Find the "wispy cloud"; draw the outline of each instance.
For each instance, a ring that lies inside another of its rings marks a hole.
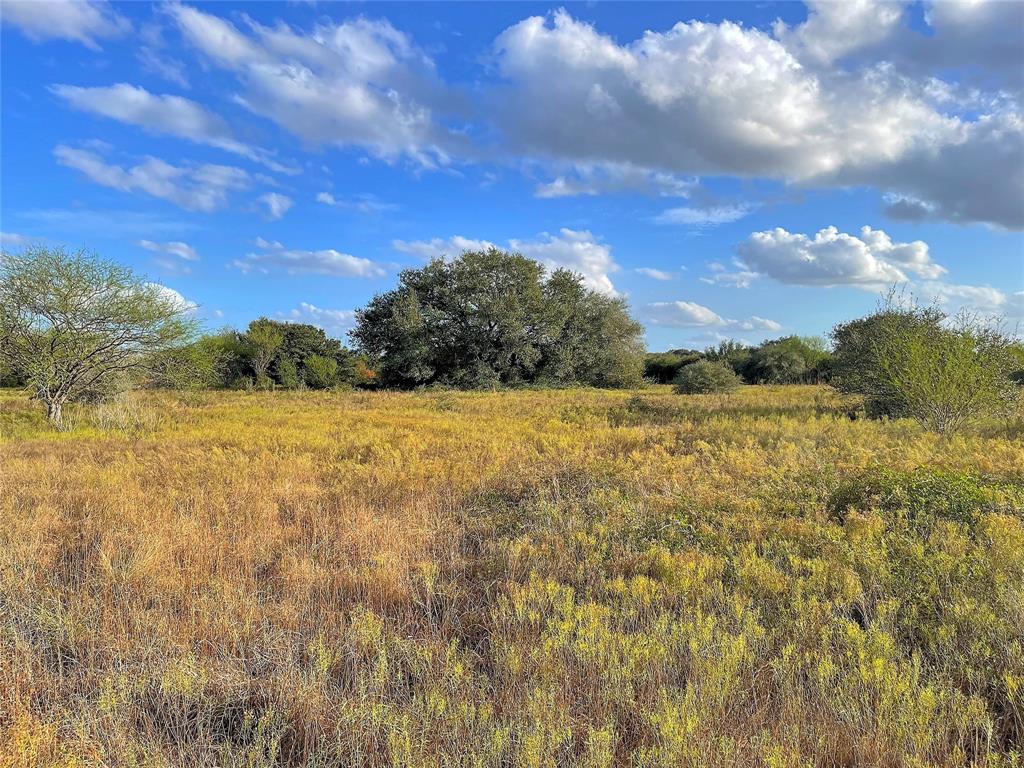
[[[294,274],[299,273],[320,274],[341,277],[371,278],[384,276],[387,272],[384,266],[365,258],[358,257],[331,249],[312,250],[290,249],[275,241],[268,241],[257,237],[256,244],[259,250],[232,262],[232,266],[246,273],[254,271],[265,273],[280,271]]]
[[[226,121],[197,102],[180,96],[154,94],[141,87],[123,83],[102,87],[85,87],[63,84],[51,85],[51,91],[73,108],[139,127],[155,135],[167,135],[210,146],[238,155],[263,165],[276,172],[291,174],[298,173],[298,169],[280,163],[267,151],[244,143],[236,139]]]
[[[655,217],[655,221],[660,224],[673,225],[685,225],[701,227],[709,227],[734,222],[746,216],[753,210],[753,206],[746,204],[729,205],[705,207],[681,207],[669,209]]]
[[[100,50],[99,40],[123,36],[132,29],[130,22],[115,11],[106,0],[51,0],[45,3],[34,0],[6,0],[3,4],[3,22],[17,27],[30,39],[36,41],[59,39],[77,42],[93,50]]]
[[[0,232],[0,247],[9,248],[18,248],[26,246],[39,241],[39,238],[32,238],[22,234],[10,232]]]
[[[351,210],[365,214],[380,214],[386,212],[398,210],[400,206],[379,200],[376,196],[370,193],[363,193],[355,195],[350,199],[339,199],[329,192],[321,192],[316,197],[316,201],[322,204],[342,209]]]
[[[634,268],[634,271],[647,277],[661,281],[670,281],[674,277],[672,273],[657,269],[645,267]]]
[[[273,220],[280,220],[293,205],[292,199],[285,195],[278,193],[271,192],[258,197],[258,201],[266,207],[268,219]]]
[[[783,327],[778,322],[757,316],[752,316],[741,320],[727,319],[708,307],[695,302],[679,300],[667,302],[656,302],[647,305],[647,320],[654,325],[674,327],[707,328],[727,329],[737,331],[779,331]]]
[[[179,237],[200,227],[194,222],[163,213],[117,209],[82,208],[41,208],[18,211],[8,215],[12,218],[28,223],[35,228],[45,230],[54,237],[77,239],[114,239],[121,238],[136,239],[150,236]]]
[[[186,261],[199,261],[199,256],[195,249],[187,243],[179,241],[164,242],[162,243],[146,240],[139,240],[137,244],[141,247],[149,251],[168,254],[179,258]]]
[[[141,162],[129,168],[110,163],[94,152],[58,145],[52,153],[60,164],[79,171],[96,183],[126,192],[139,192],[169,201],[185,209],[209,212],[224,206],[231,191],[247,188],[251,177],[243,170],[235,167],[210,164],[195,166],[175,166],[155,157],[147,157]]]

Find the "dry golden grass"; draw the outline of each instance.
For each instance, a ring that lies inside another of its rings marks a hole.
[[[1024,455],[1020,425],[998,425],[943,441],[908,422],[851,421],[828,389],[747,387],[734,396],[681,397],[660,386],[640,392],[142,394],[103,409],[79,409],[70,433],[51,432],[34,406],[14,393],[0,393],[0,766],[772,766],[1020,766],[1024,729]]]

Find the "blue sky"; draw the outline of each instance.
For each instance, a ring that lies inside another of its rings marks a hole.
[[[36,242],[95,250],[180,293],[210,327],[243,326],[259,315],[316,323],[343,337],[358,306],[395,283],[399,269],[489,243],[580,272],[592,288],[624,297],[646,328],[649,348],[702,347],[729,336],[752,342],[791,333],[816,334],[872,308],[885,288],[896,284],[942,306],[1024,320],[1024,3],[565,3],[184,3],[16,2],[2,3],[2,153],[0,221],[5,249]]]

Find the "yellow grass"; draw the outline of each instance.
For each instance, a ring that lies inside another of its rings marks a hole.
[[[809,387],[747,387],[734,396],[680,397],[660,386],[637,393],[581,390],[492,393],[151,393],[70,414],[76,429],[56,434],[18,393],[0,393],[0,766],[772,766],[1020,766],[1024,730],[1024,453],[1019,424],[995,425],[944,441],[908,422],[853,421],[829,389]],[[948,472],[978,512],[969,520],[917,517],[891,501],[836,502],[879,466],[905,478],[921,467]]]

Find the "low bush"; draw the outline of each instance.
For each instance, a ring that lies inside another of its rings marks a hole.
[[[930,530],[939,519],[975,527],[983,513],[1017,509],[1024,512],[1024,489],[992,481],[987,481],[972,475],[924,468],[903,472],[875,467],[860,474],[840,486],[833,494],[829,503],[829,512],[842,522],[850,510],[883,512],[891,524],[905,524],[918,531]]]
[[[721,362],[699,361],[683,368],[677,375],[674,381],[674,391],[680,394],[701,394],[728,393],[736,390],[741,384],[741,380],[729,366]]]

